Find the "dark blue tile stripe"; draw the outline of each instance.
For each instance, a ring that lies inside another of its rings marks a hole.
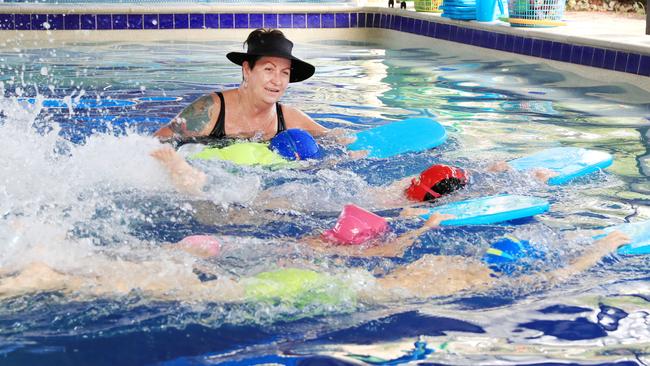
[[[62,17],[64,17],[64,29],[69,30],[79,30],[81,26],[81,16],[78,14],[66,14]]]
[[[278,23],[278,14],[264,14],[263,19],[264,27],[269,28],[276,28]]]
[[[627,64],[625,70],[626,73],[629,73],[638,74],[639,69],[640,55],[630,53],[628,57]]]
[[[591,66],[601,68],[603,68],[605,54],[605,50],[600,48],[595,48],[594,50],[594,54],[592,59]]]
[[[604,60],[603,67],[607,69],[613,70],[616,64],[616,54],[617,52],[613,50],[605,50]]]
[[[228,29],[234,28],[234,14],[219,14],[219,28],[223,28]]]
[[[364,13],[359,13],[358,16],[358,21],[359,27],[363,28],[366,27],[366,14]],[[322,15],[323,25],[324,23],[325,19],[328,14],[322,14]],[[323,27],[325,28],[324,24]]]
[[[292,27],[295,28],[305,28],[306,26],[306,14],[304,13],[296,13],[292,14]]]
[[[31,30],[31,24],[30,15],[28,14],[15,14],[14,16],[15,28],[17,30]]]
[[[278,27],[283,28],[292,28],[292,15],[290,14],[278,14]]]
[[[52,30],[63,30],[64,28],[64,18],[63,14],[48,14],[47,17],[47,21],[49,25],[49,29]]]
[[[129,14],[127,17],[127,21],[128,29],[144,29],[143,20],[143,15],[141,14]]]
[[[34,30],[45,30],[49,28],[50,27],[46,24],[47,22],[47,15],[45,14],[31,14],[31,29]]]
[[[98,30],[108,30],[112,29],[112,18],[111,14],[97,14],[96,17],[96,25]]]
[[[205,28],[210,29],[218,29],[219,27],[219,14],[205,14],[204,18],[204,22]]]
[[[638,72],[637,72],[639,75],[650,76],[650,56],[645,55],[640,57]]]
[[[488,31],[433,21],[412,18],[396,14],[335,12],[329,13],[233,13],[205,14],[201,13],[159,14],[0,14],[0,30],[74,30],[207,29],[239,29],[267,27],[272,28],[384,28],[508,52],[635,74],[646,76],[650,76],[650,55],[544,40]]]
[[[159,19],[158,14],[144,14],[143,19],[144,29],[158,29],[159,23]]]
[[[595,51],[594,47],[584,46],[583,49],[582,55],[579,63],[583,65],[591,66]]]
[[[192,13],[190,14],[189,15],[189,27],[192,29],[201,29],[205,28],[205,14]]]
[[[249,14],[249,27],[252,28],[262,28],[263,26],[263,14]]]
[[[235,28],[241,29],[242,28],[248,28],[249,26],[249,14],[246,14],[238,13],[234,15],[234,20]]]
[[[308,13],[307,16],[307,27],[310,28],[321,28],[321,14],[313,13]]]
[[[14,14],[0,14],[0,30],[13,30],[15,29],[14,22]]]
[[[174,29],[174,19],[173,14],[159,14],[158,19],[159,19],[158,24],[159,22],[159,29]]]
[[[113,29],[117,30],[121,30],[128,29],[127,16],[127,14],[113,14],[112,17],[112,25]]]
[[[81,29],[86,30],[92,30],[97,29],[96,16],[95,14],[82,14],[80,17],[80,23]]]
[[[347,13],[338,13],[336,14],[335,15],[335,27],[338,28],[348,28],[350,27],[350,23],[349,14]]]
[[[177,29],[188,29],[189,27],[189,14],[173,14],[174,24],[174,28]]]

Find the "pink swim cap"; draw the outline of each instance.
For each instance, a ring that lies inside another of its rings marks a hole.
[[[209,256],[217,256],[220,252],[221,247],[221,243],[213,236],[209,235],[193,235],[185,237],[178,244],[189,249],[194,249],[198,250],[203,251]]]
[[[325,231],[322,235],[323,239],[342,245],[357,245],[378,237],[388,230],[388,225],[385,219],[375,214],[365,210],[353,204],[350,204],[345,206],[334,228]]]

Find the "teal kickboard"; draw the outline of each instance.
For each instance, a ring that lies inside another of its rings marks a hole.
[[[620,231],[627,235],[631,240],[631,242],[618,248],[617,253],[621,255],[645,255],[650,254],[650,220],[634,223],[628,223],[609,227],[603,230],[607,233],[614,231]],[[595,237],[597,239],[603,237],[603,234]]]
[[[356,133],[356,141],[349,145],[347,149],[355,151],[365,150],[369,151],[368,157],[377,158],[388,158],[405,153],[414,152],[420,152],[434,148],[444,143],[447,138],[446,132],[443,126],[437,122],[429,118],[413,118],[395,122],[366,130]]]
[[[573,147],[558,147],[544,150],[529,156],[515,159],[507,163],[514,169],[520,171],[524,171],[539,168],[546,168],[559,174],[547,180],[549,185],[559,185],[567,183],[571,180],[600,170],[609,167],[613,161],[612,155],[606,152]]]
[[[431,214],[435,212],[442,214],[448,214],[455,216],[450,219],[441,222],[441,226],[481,225],[498,223],[516,219],[528,217],[543,213],[549,210],[550,205],[547,200],[540,198],[528,196],[505,194],[461,201],[430,208],[428,213],[420,216],[424,220],[428,219]]]

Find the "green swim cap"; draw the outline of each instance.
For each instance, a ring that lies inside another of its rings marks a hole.
[[[255,302],[264,302],[276,305],[289,305],[298,309],[302,309],[311,305],[321,307],[348,307],[356,304],[356,297],[353,291],[348,288],[339,280],[329,275],[308,270],[293,268],[287,268],[274,271],[262,272],[251,278],[244,280],[246,298]]]
[[[268,144],[253,142],[241,142],[222,148],[206,148],[199,152],[189,157],[190,159],[209,160],[217,159],[230,161],[239,165],[285,166],[290,165],[290,163],[279,155],[268,148]]]

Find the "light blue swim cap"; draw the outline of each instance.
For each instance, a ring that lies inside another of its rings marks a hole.
[[[299,129],[289,129],[280,133],[270,140],[270,148],[286,159],[293,160],[320,159],[323,156],[321,150],[312,136],[306,131]]]

